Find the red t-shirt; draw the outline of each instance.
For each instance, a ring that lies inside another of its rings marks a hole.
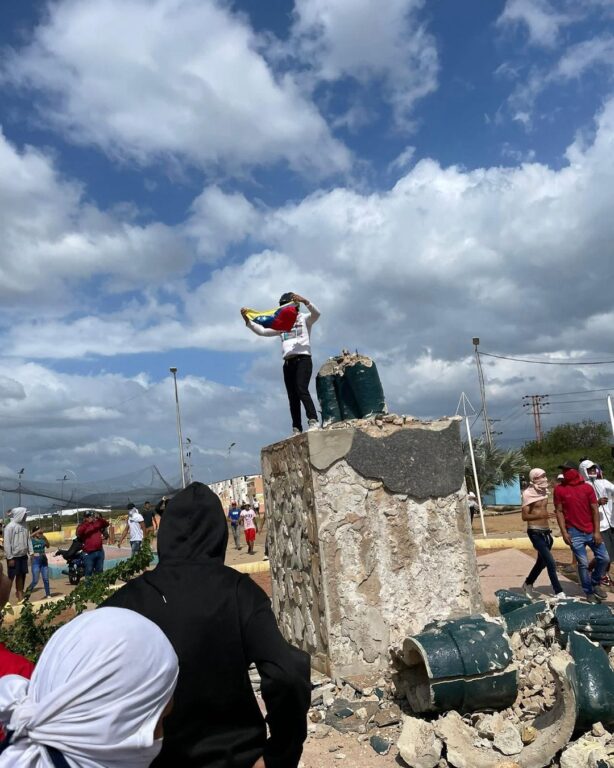
[[[29,680],[33,673],[35,665],[26,658],[18,654],[11,652],[4,644],[0,643],[0,677],[10,674],[14,674],[19,675]],[[0,743],[5,739],[5,731],[2,725],[0,725]]]
[[[99,518],[91,521],[86,521],[79,525],[76,532],[78,537],[83,543],[83,552],[88,553],[103,549],[103,541],[102,532],[109,524],[104,518]]]
[[[0,677],[10,674],[16,674],[26,678],[30,679],[34,669],[35,664],[26,658],[18,654],[12,652],[2,643],[0,643]]]
[[[554,506],[561,505],[566,526],[575,528],[586,533],[594,533],[593,518],[591,504],[597,504],[597,498],[593,487],[585,482],[573,485],[562,484],[554,487]]]

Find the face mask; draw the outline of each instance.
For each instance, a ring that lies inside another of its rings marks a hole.
[[[541,490],[544,490],[548,488],[548,478],[544,476],[536,479],[533,482],[534,487]]]

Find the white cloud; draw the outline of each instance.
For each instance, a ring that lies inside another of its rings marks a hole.
[[[296,0],[292,45],[307,67],[314,82],[331,82],[350,77],[363,84],[373,82],[382,84],[382,94],[392,105],[396,119],[401,124],[406,125],[416,102],[437,88],[438,58],[435,40],[418,17],[424,6],[424,0],[387,0],[383,3],[375,0]]]
[[[237,311],[242,303],[265,309],[285,290],[296,290],[320,304],[324,314],[314,333],[320,356],[357,346],[385,361],[400,357],[412,361],[428,345],[435,359],[458,359],[475,329],[488,328],[493,333],[490,346],[527,351],[539,338],[542,351],[571,348],[597,351],[599,344],[588,329],[592,316],[612,312],[609,295],[595,288],[613,260],[614,224],[609,208],[610,191],[614,186],[614,99],[599,116],[593,140],[578,139],[567,150],[568,165],[558,170],[527,160],[520,167],[443,168],[433,160],[421,160],[388,191],[366,194],[345,187],[320,192],[276,209],[260,209],[251,235],[270,246],[242,260],[223,265],[196,289],[177,288],[172,309],[156,311],[155,303],[137,315],[128,307],[120,312],[37,324],[16,322],[3,342],[5,353],[28,357],[103,355],[193,347],[222,350],[262,350],[273,359],[279,354],[278,342],[256,338],[245,329]],[[224,237],[234,243],[236,230],[217,230],[217,247],[222,249]],[[198,211],[193,210],[194,226],[198,226]],[[247,210],[241,198],[238,211]]]
[[[0,294],[4,307],[28,301],[38,306],[56,304],[67,299],[67,285],[97,276],[107,280],[108,288],[117,289],[142,285],[146,273],[148,282],[155,283],[170,274],[184,271],[192,264],[192,257],[182,237],[171,228],[160,223],[141,224],[116,212],[105,212],[88,202],[82,186],[60,176],[51,157],[28,145],[20,152],[0,133]]]
[[[286,160],[292,168],[328,173],[348,168],[348,151],[332,137],[318,110],[302,96],[291,75],[276,76],[257,49],[259,41],[244,19],[231,13],[226,4],[213,0],[61,0],[49,5],[47,15],[35,31],[31,42],[5,59],[4,78],[20,87],[29,87],[43,96],[42,116],[79,143],[94,144],[113,156],[144,164],[170,157],[210,169],[223,165],[226,173],[250,165]]]
[[[548,0],[507,0],[505,7],[497,22],[499,26],[522,25],[526,27],[529,37],[529,41],[534,45],[552,47],[558,42],[561,27],[572,22],[572,18],[568,14],[558,12]]]

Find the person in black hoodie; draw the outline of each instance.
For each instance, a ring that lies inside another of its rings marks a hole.
[[[310,704],[310,656],[287,643],[280,633],[267,596],[249,577],[223,564],[229,532],[221,502],[209,487],[196,481],[169,501],[158,531],[159,565],[129,582],[102,604],[136,610],[163,629],[178,655],[180,671],[172,711],[165,721],[163,747],[151,768],[297,768],[307,731],[306,715]],[[248,668],[253,661],[259,671],[270,737],[249,681]],[[143,637],[143,651],[147,653],[147,640]]]

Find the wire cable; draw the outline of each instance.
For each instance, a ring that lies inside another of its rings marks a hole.
[[[500,359],[533,364],[551,365],[574,366],[580,367],[582,366],[605,365],[614,364],[614,360],[600,361],[576,361],[572,362],[535,360],[513,357],[480,351],[478,355]]]

